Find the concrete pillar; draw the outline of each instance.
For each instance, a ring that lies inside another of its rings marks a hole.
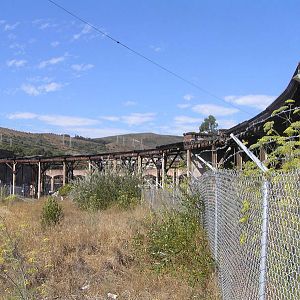
[[[242,162],[242,157],[241,153],[236,153],[236,166],[238,170],[241,170],[242,169],[242,165],[243,161]]]
[[[166,179],[166,166],[167,158],[165,153],[163,153],[162,160],[162,167],[161,172],[162,170],[161,176],[162,186],[163,190],[165,187],[166,181],[165,183]]]
[[[187,176],[189,179],[190,175],[191,170],[192,172],[191,167],[192,167],[191,162],[191,150],[189,149],[187,149]]]
[[[64,160],[63,165],[63,186],[67,185],[66,184],[66,172],[67,170],[66,163]]]
[[[12,194],[15,195],[16,178],[16,167],[17,163],[13,163],[12,170]]]
[[[41,180],[41,162],[39,162],[38,165],[38,189],[37,196],[39,200],[41,196],[41,183],[42,185]]]

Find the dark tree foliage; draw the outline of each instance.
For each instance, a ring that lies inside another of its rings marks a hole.
[[[209,115],[207,118],[206,117],[200,126],[199,129],[200,132],[205,132],[212,133],[216,132],[218,127],[218,122],[217,124],[216,119],[213,115]]]

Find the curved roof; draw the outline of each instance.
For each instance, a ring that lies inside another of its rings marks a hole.
[[[239,124],[227,130],[225,133],[229,135],[231,133],[237,134],[242,132],[247,131],[257,126],[255,124],[261,124],[266,118],[270,117],[273,111],[281,107],[287,99],[292,99],[296,101],[296,105],[300,106],[300,83],[293,79],[300,71],[300,63],[299,63],[287,87],[279,97],[275,100],[263,111],[254,117]]]

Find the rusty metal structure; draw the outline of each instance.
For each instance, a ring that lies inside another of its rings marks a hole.
[[[287,88],[276,100],[263,111],[251,119],[243,122],[227,130],[222,130],[215,134],[185,133],[182,142],[159,146],[153,149],[128,151],[124,152],[102,153],[95,155],[87,155],[44,157],[40,156],[28,157],[12,157],[0,158],[0,183],[10,185],[11,194],[16,194],[16,186],[34,185],[35,193],[38,198],[43,194],[56,190],[58,186],[66,184],[77,176],[83,176],[96,170],[103,172],[108,170],[117,172],[124,167],[131,171],[144,177],[151,177],[155,182],[157,187],[164,187],[167,180],[172,181],[174,185],[178,184],[180,177],[200,176],[207,169],[202,160],[208,161],[214,168],[241,168],[243,161],[247,159],[239,150],[237,146],[228,135],[233,133],[243,139],[247,139],[250,145],[263,135],[263,125],[265,121],[274,119],[272,112],[282,106],[288,98],[296,101],[296,106],[300,106],[300,65],[298,65]],[[261,159],[265,158],[266,152],[261,148]]]

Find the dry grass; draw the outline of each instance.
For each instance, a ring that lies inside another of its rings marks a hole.
[[[23,256],[24,264],[27,269],[33,268],[27,287],[39,292],[33,299],[106,299],[107,293],[113,293],[118,295],[118,299],[205,299],[218,299],[214,292],[216,290],[213,278],[208,283],[208,291],[190,287],[186,280],[169,274],[158,275],[153,271],[146,259],[139,259],[133,245],[133,238],[142,221],[150,212],[141,206],[129,211],[122,211],[114,208],[101,212],[92,214],[78,209],[72,202],[66,201],[62,202],[65,216],[61,224],[52,229],[42,230],[40,222],[40,217],[43,201],[33,203],[17,203],[8,207],[0,206],[0,214],[5,220],[8,232],[18,236],[20,252]],[[7,282],[0,280],[0,299],[19,299],[9,297],[10,287]],[[0,248],[5,239],[0,237]],[[0,262],[0,273],[4,271]]]

